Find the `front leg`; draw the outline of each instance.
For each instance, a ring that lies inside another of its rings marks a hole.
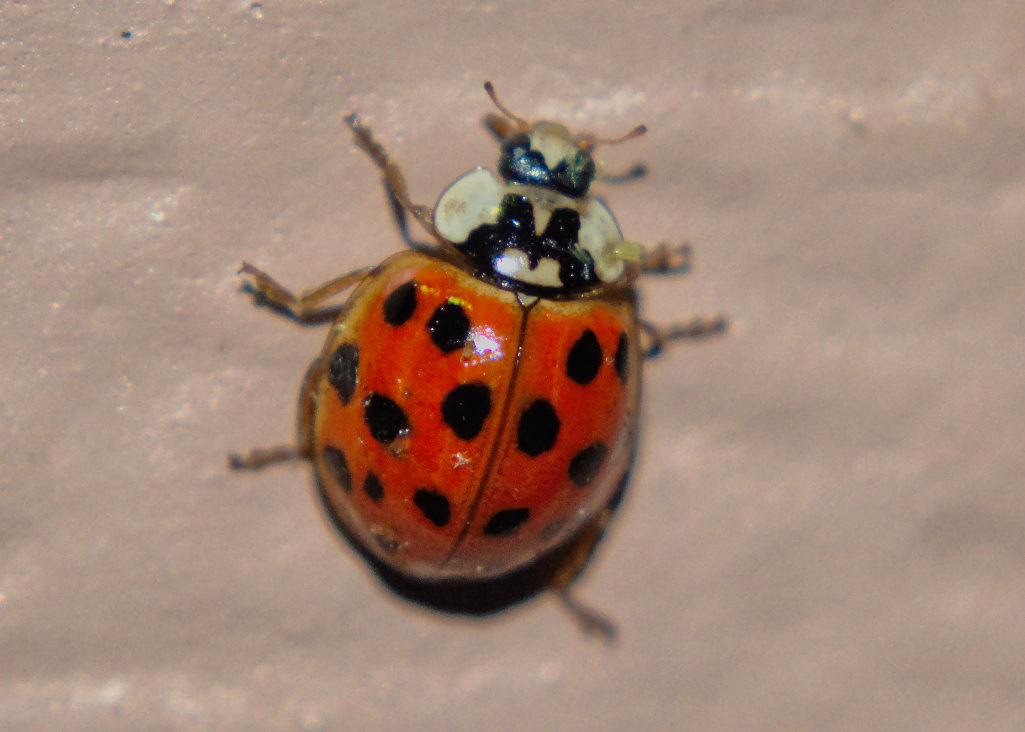
[[[362,124],[354,112],[344,119],[352,131],[356,144],[369,155],[375,164],[384,174],[389,196],[416,219],[427,232],[440,241],[445,241],[435,228],[433,222],[433,212],[430,207],[414,203],[410,200],[406,181],[397,164],[389,156],[386,150],[373,136],[370,130]]]
[[[647,274],[685,274],[691,270],[693,253],[691,245],[687,242],[676,244],[671,244],[667,242],[663,242],[654,247],[646,247],[642,253],[640,262],[642,273]]]

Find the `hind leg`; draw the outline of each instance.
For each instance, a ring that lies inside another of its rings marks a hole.
[[[607,643],[611,643],[615,640],[616,630],[615,624],[600,612],[579,601],[572,592],[572,585],[587,565],[604,534],[606,527],[613,515],[614,508],[610,506],[602,510],[598,515],[574,540],[565,557],[549,579],[548,585],[585,634],[597,637]]]
[[[227,455],[228,466],[232,470],[258,470],[271,465],[296,460],[312,460],[314,445],[314,425],[316,402],[316,389],[323,377],[326,366],[323,357],[318,357],[311,364],[304,379],[300,393],[298,415],[297,442],[293,445],[279,445],[268,447],[254,448],[238,453],[232,452]]]

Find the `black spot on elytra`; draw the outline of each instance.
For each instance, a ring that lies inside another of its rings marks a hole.
[[[448,499],[436,490],[425,488],[417,488],[414,494],[413,500],[414,504],[429,521],[439,527],[445,526],[450,521],[450,505]]]
[[[332,355],[328,366],[328,381],[334,388],[342,404],[347,405],[353,396],[357,383],[359,360],[359,348],[353,343],[344,343],[337,348]]]
[[[328,445],[323,448],[322,453],[322,458],[325,466],[331,478],[340,485],[343,491],[347,493],[351,492],[352,482],[351,474],[346,457],[342,451],[336,447]]]
[[[471,440],[479,434],[491,410],[491,393],[489,387],[483,384],[472,383],[459,385],[448,392],[441,405],[442,416],[445,423],[458,437],[464,440]]]
[[[378,477],[373,472],[369,472],[363,484],[363,489],[365,493],[370,499],[376,503],[381,501],[384,495],[384,488]]]
[[[385,320],[388,324],[396,327],[404,324],[415,312],[417,304],[417,282],[413,280],[398,286],[385,300],[383,306],[383,312]]]
[[[600,442],[596,442],[576,453],[569,463],[568,472],[571,481],[578,487],[584,487],[591,483],[598,475],[608,455],[608,447]]]
[[[482,531],[483,535],[492,537],[503,536],[508,536],[516,533],[520,526],[528,520],[529,512],[528,508],[518,508],[514,509],[506,509],[496,512],[487,522]]]
[[[530,456],[535,457],[551,449],[555,444],[561,424],[559,419],[551,403],[543,399],[537,399],[521,414],[518,425],[517,434],[517,446],[520,451]]]
[[[398,437],[408,432],[410,428],[408,417],[399,405],[389,398],[378,393],[372,393],[363,401],[364,413],[364,420],[368,427],[373,438],[383,444],[389,444]]]
[[[434,344],[444,353],[449,353],[460,349],[464,346],[470,327],[470,322],[463,309],[458,303],[450,301],[439,306],[434,312],[428,322],[426,328],[429,333]]]
[[[603,355],[599,342],[594,332],[590,329],[586,329],[576,341],[569,352],[566,363],[566,373],[574,381],[582,385],[588,385],[597,375],[602,363]]]
[[[614,358],[614,368],[621,382],[625,384],[628,376],[629,348],[629,339],[625,333],[621,333],[618,340],[617,347]]]

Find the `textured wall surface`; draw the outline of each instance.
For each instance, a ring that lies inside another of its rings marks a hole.
[[[0,727],[6,730],[335,729],[1021,729],[1025,721],[1025,380],[1025,10],[1021,2],[648,2],[629,9],[621,2],[368,2],[119,1],[92,3],[0,2]],[[675,348],[646,369],[643,446],[627,501],[577,592],[618,622],[620,639],[611,649],[584,638],[548,595],[484,619],[439,614],[391,595],[322,520],[305,465],[279,466],[257,474],[228,474],[225,451],[291,439],[298,383],[324,332],[275,317],[239,292],[235,270],[245,258],[300,290],[400,249],[374,169],[352,145],[341,117],[356,108],[402,163],[415,199],[429,203],[456,176],[497,156],[478,120],[489,110],[484,78],[515,111],[613,135],[645,121],[649,135],[605,152],[611,169],[649,162],[646,179],[602,190],[630,239],[692,239],[698,252],[693,275],[643,283],[646,316],[657,321],[725,310],[735,323],[727,339]]]

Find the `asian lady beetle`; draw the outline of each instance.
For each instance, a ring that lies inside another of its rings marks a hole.
[[[497,173],[479,167],[457,179],[441,195],[433,209],[411,202],[401,171],[353,114],[346,119],[357,143],[381,169],[401,229],[412,248],[377,265],[343,275],[297,297],[249,263],[239,270],[255,298],[306,324],[335,318],[322,351],[310,366],[300,394],[298,444],[229,455],[232,469],[256,468],[295,457],[311,461],[324,504],[337,525],[379,570],[402,582],[436,589],[436,596],[521,575],[542,566],[538,584],[554,588],[586,629],[612,635],[610,623],[570,598],[568,587],[585,565],[618,503],[634,453],[642,359],[656,355],[667,340],[698,337],[725,330],[724,318],[701,318],[671,327],[655,327],[638,319],[633,281],[643,272],[682,272],[688,268],[689,247],[661,245],[649,250],[625,240],[608,206],[587,193],[597,174],[593,147],[627,140],[646,132],[642,125],[616,140],[602,140],[544,120],[531,124],[502,106],[489,82],[484,86],[501,115],[487,115],[486,124],[502,144]],[[410,243],[405,225],[408,212],[435,240],[430,246]],[[356,290],[341,307],[324,307],[327,299],[356,284]]]

